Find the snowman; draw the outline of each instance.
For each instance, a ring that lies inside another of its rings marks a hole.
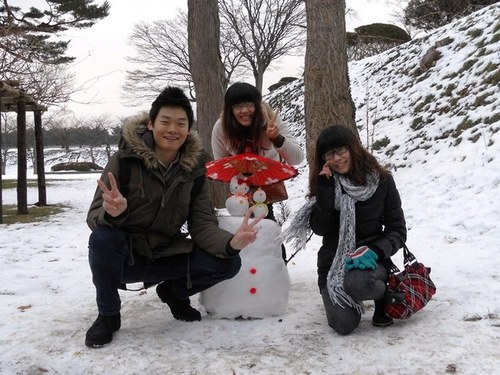
[[[231,279],[223,281],[200,293],[200,302],[210,316],[214,318],[262,318],[284,314],[288,302],[290,287],[290,280],[287,268],[282,258],[281,244],[276,242],[276,238],[281,234],[281,227],[274,221],[265,218],[257,224],[258,232],[256,240],[251,244],[241,250],[240,254],[242,265],[238,274]],[[242,222],[243,218],[232,216],[219,217],[219,226],[234,234]]]
[[[269,211],[268,207],[265,203],[266,199],[266,195],[265,191],[260,188],[256,189],[252,196],[252,198],[254,202],[253,206],[253,210],[255,217],[259,217],[262,216],[267,217]]]
[[[236,216],[241,217],[245,215],[249,207],[249,203],[247,195],[246,195],[250,189],[249,183],[247,178],[240,174],[232,177],[229,186],[230,191],[232,195],[228,197],[225,203],[226,208],[231,216]]]

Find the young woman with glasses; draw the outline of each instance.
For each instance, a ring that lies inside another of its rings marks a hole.
[[[314,233],[323,237],[322,245],[318,253],[318,284],[323,301],[329,325],[339,334],[346,335],[350,333],[360,324],[363,309],[363,301],[375,300],[375,309],[372,321],[373,326],[387,326],[392,324],[392,319],[385,314],[384,308],[387,301],[395,297],[386,294],[386,282],[388,275],[388,267],[387,260],[401,248],[406,240],[407,230],[400,197],[392,175],[362,145],[357,134],[345,126],[335,125],[324,129],[317,139],[315,161],[311,166],[310,183],[310,210],[309,224]]]
[[[237,82],[230,86],[225,93],[223,112],[213,127],[211,144],[214,158],[217,159],[250,151],[256,154],[275,160],[284,161],[291,165],[297,165],[301,163],[304,157],[302,149],[281,120],[276,112],[266,103],[262,101],[261,93],[253,86],[247,83]]]
[[[252,152],[261,156],[278,161],[283,161],[291,165],[299,165],[303,160],[304,154],[299,144],[273,109],[262,100],[262,96],[258,89],[249,83],[237,82],[230,86],[225,93],[223,112],[215,124],[212,131],[211,145],[215,160],[221,158],[246,152]],[[269,212],[266,218],[276,221],[273,211],[272,205],[268,205]],[[283,246],[283,258],[286,259],[286,253]]]

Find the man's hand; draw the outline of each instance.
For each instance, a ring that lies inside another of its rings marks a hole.
[[[101,180],[97,180],[97,183],[103,193],[103,201],[102,206],[107,213],[112,217],[116,217],[123,213],[127,208],[127,199],[122,195],[118,189],[116,180],[113,174],[109,171],[108,176],[111,186],[111,190],[108,189],[105,183]]]
[[[254,219],[250,224],[249,219],[253,211],[253,207],[250,207],[245,215],[242,223],[235,233],[233,237],[230,242],[231,247],[236,250],[240,250],[247,246],[255,241],[258,230],[254,226],[263,219],[264,215]]]

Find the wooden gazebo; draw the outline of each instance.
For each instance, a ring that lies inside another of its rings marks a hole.
[[[39,104],[23,91],[19,86],[19,81],[0,81],[0,113],[7,112],[17,112],[17,149],[18,153],[17,178],[17,202],[18,214],[28,214],[27,199],[27,152],[26,129],[26,111],[34,112],[35,148],[36,172],[37,176],[39,200],[36,204],[40,206],[46,205],[46,188],[44,162],[42,128],[42,113],[48,109]],[[3,215],[2,190],[1,186],[2,182],[2,173],[0,173],[0,223],[3,223]],[[1,130],[0,132],[0,165],[3,165],[2,161],[1,144]],[[1,116],[0,118],[0,130],[1,128]]]

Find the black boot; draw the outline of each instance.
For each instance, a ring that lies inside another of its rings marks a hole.
[[[200,312],[191,306],[189,298],[187,299],[180,299],[176,296],[172,287],[170,284],[171,283],[163,282],[156,287],[157,296],[158,295],[162,302],[166,303],[169,307],[175,319],[188,322],[201,320],[201,316]]]
[[[372,325],[378,327],[385,327],[389,326],[393,324],[393,319],[385,314],[385,307],[386,303],[384,299],[380,300],[373,301],[375,302],[375,309],[374,314],[372,320]]]
[[[120,314],[112,316],[105,316],[99,315],[91,327],[87,330],[85,341],[85,345],[92,348],[96,348],[101,347],[111,342],[113,338],[113,333],[119,330],[121,326],[121,318]]]

